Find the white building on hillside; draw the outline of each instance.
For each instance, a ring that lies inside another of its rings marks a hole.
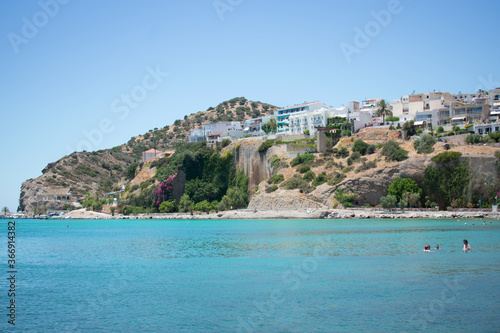
[[[396,117],[400,117],[407,114],[411,114],[415,115],[419,112],[424,112],[439,109],[437,110],[449,108],[449,104],[453,101],[453,97],[450,93],[432,92],[430,93],[415,94],[402,96],[399,100],[395,100],[391,105],[393,114]]]
[[[289,123],[290,125],[289,119],[292,114],[302,112],[312,112],[316,111],[320,109],[327,111],[332,109],[331,107],[317,101],[315,102],[305,102],[302,104],[298,104],[281,109],[275,111],[274,116],[276,118],[278,126],[278,133],[286,134],[290,132]],[[306,127],[306,125],[302,123],[301,127]],[[310,125],[308,122],[307,126],[310,130]]]
[[[208,135],[219,134],[222,138],[227,137],[232,139],[239,138],[243,137],[243,129],[240,122],[223,122],[219,123],[209,124],[204,124],[202,129],[195,129],[190,132],[189,138],[190,142],[198,142],[206,140],[208,141]]]

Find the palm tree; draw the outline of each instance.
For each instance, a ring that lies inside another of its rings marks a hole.
[[[8,206],[7,208],[6,206],[2,208],[2,211],[4,215],[8,215],[7,214],[9,211]]]
[[[392,115],[392,111],[390,110],[390,106],[388,102],[386,100],[382,99],[377,104],[377,108],[376,115],[378,116],[382,116],[383,118],[383,122],[385,125],[385,117],[387,116],[391,117]]]
[[[268,122],[268,125],[271,130],[272,133],[276,133],[277,131],[277,123],[275,118],[271,118]]]

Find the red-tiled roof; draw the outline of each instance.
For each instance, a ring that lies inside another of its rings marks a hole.
[[[210,137],[219,136],[223,134],[224,133],[219,133],[217,134],[213,134],[207,136]]]
[[[150,149],[150,150],[145,151],[142,153],[160,153],[162,152],[154,149]]]

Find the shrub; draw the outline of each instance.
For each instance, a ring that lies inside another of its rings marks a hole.
[[[408,157],[408,151],[407,151],[403,149],[399,149],[395,151],[392,157],[393,162],[394,161],[398,161],[398,162],[406,160]]]
[[[325,172],[322,172],[316,177],[312,183],[313,186],[318,186],[326,182],[327,180],[327,176]]]
[[[260,145],[258,150],[260,154],[261,153],[265,153],[274,143],[274,140],[266,140]]]
[[[355,141],[352,147],[353,156],[355,152],[359,153],[361,155],[365,155],[369,146],[370,145],[360,139],[359,139]]]
[[[368,161],[370,162],[365,162],[354,171],[357,173],[368,170],[372,168],[376,168],[376,162],[374,161]]]
[[[372,154],[376,152],[376,146],[372,144],[370,145],[369,145],[366,151],[366,155],[367,153],[368,155]]]
[[[338,150],[334,151],[335,155],[335,157],[340,158],[344,158],[349,156],[349,152],[346,147],[342,147]]]
[[[273,185],[274,184],[278,184],[282,182],[283,180],[284,182],[284,175],[282,174],[278,174],[276,175],[275,175],[271,177]]]
[[[458,158],[462,156],[462,153],[458,152],[451,151],[447,151],[436,155],[431,158],[432,161],[436,163],[448,163],[448,162],[457,160]]]
[[[437,129],[437,133],[443,133],[444,132],[444,128],[441,126],[440,125]]]
[[[296,171],[302,174],[306,173],[307,172],[311,170],[309,169],[311,169],[309,165],[305,164],[304,166],[304,164],[297,167]]]
[[[302,155],[298,154],[297,157],[292,160],[290,164],[291,167],[298,166],[296,165],[302,164],[315,159],[315,156],[312,154],[306,154]]]
[[[266,193],[270,193],[275,191],[279,188],[278,187],[277,185],[273,185],[271,186],[267,188],[266,188],[265,192],[266,190]]]
[[[418,134],[422,134],[423,132],[423,130],[421,129],[419,129],[415,132]]]
[[[360,154],[360,153],[356,151],[357,152],[353,152],[350,157],[354,160],[352,161],[356,161],[360,159],[362,154]]]
[[[414,141],[414,148],[416,149],[417,153],[429,154],[430,153],[434,150],[433,147],[437,140],[432,136],[430,135],[425,135],[419,140]]]
[[[344,173],[347,173],[353,170],[354,168],[354,166],[349,166],[345,168],[341,171]]]
[[[297,189],[301,189],[299,190],[303,193],[308,193],[314,189],[307,181],[303,180],[301,176],[297,174],[296,174],[291,178],[287,179],[286,181],[282,182],[281,187],[283,187],[288,190]]]
[[[327,176],[328,185],[333,186],[337,185],[339,183],[344,179],[346,178],[346,175],[338,172],[335,172]]]
[[[468,144],[472,144],[481,143],[483,141],[483,137],[481,135],[477,135],[471,134],[466,137],[466,143]]]
[[[383,208],[388,209],[394,208],[396,205],[397,200],[395,196],[391,195],[386,195],[388,196],[382,197],[380,198],[380,202]]]
[[[489,132],[488,137],[492,139],[496,142],[499,142],[500,140],[500,133]]]
[[[315,173],[313,171],[309,170],[310,171],[305,172],[303,176],[303,180],[308,181],[308,182],[314,179],[315,177]]]
[[[407,159],[408,157],[408,152],[405,150],[401,149],[398,143],[394,141],[390,140],[384,144],[381,154],[385,156],[387,161],[402,161]]]
[[[159,206],[159,211],[162,213],[168,213],[175,212],[175,202],[171,201],[163,201]]]
[[[355,198],[355,194],[351,192],[347,193],[342,189],[337,189],[335,192],[334,198],[346,208],[351,207],[353,207],[353,202]]]

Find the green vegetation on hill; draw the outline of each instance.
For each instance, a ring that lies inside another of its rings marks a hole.
[[[122,201],[122,207],[133,206],[133,211],[141,210],[145,212],[171,211],[188,211],[197,210],[204,211],[242,208],[248,206],[248,178],[242,170],[236,170],[232,150],[226,150],[221,155],[217,150],[207,147],[205,142],[196,143],[178,144],[175,152],[172,156],[151,162],[151,166],[157,168],[155,179],[161,184],[156,186],[154,181],[144,186],[138,194],[131,194]],[[184,174],[186,181],[182,196],[178,205],[173,205],[173,199],[171,192],[175,177],[181,170]],[[165,192],[160,188],[165,183],[170,192]],[[172,203],[161,206],[164,201],[168,201]]]
[[[426,168],[424,174],[424,180],[422,186],[426,194],[432,200],[438,203],[441,208],[445,208],[452,205],[459,207],[464,207],[469,201],[467,197],[467,190],[469,183],[470,172],[466,164],[460,163],[461,153],[449,151],[438,154],[432,158],[435,165],[431,165]]]

